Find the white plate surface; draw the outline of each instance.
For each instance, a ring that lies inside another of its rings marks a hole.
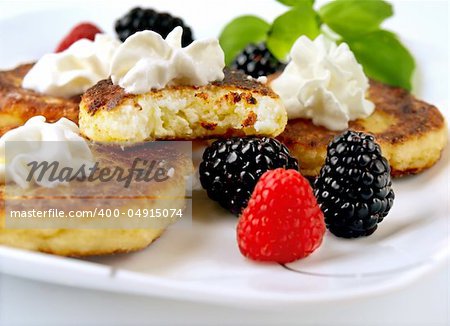
[[[323,245],[310,257],[284,267],[276,264],[260,264],[244,259],[239,252],[235,238],[236,219],[221,209],[201,191],[194,192],[193,228],[172,228],[147,249],[133,254],[94,258],[83,260],[65,258],[13,249],[0,246],[0,272],[50,282],[81,287],[232,305],[263,307],[269,305],[273,307],[310,302],[350,299],[391,291],[416,280],[439,265],[449,257],[449,185],[450,168],[447,149],[438,165],[418,176],[394,181],[396,196],[394,208],[372,237],[354,240],[338,239],[327,232]],[[125,10],[121,7],[112,7],[100,18],[91,10],[71,10],[66,7],[31,13],[0,20],[0,68],[11,67],[24,61],[35,59],[54,48],[61,35],[74,24],[82,20],[95,21],[107,31],[111,31],[112,21]],[[416,56],[420,69],[418,75],[416,93],[439,106],[447,115],[448,105],[446,90],[448,86],[448,47],[419,40],[411,40],[407,43]],[[268,5],[261,13],[266,16],[273,9]],[[198,34],[208,37],[206,26],[202,28]],[[209,36],[215,36],[220,28],[221,22]],[[221,19],[226,21],[225,17],[237,14],[228,12]],[[183,8],[178,7],[177,13],[183,16]],[[274,6],[273,11],[281,10],[278,6]],[[191,21],[196,21],[189,10]]]

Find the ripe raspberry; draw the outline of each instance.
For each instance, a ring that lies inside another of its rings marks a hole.
[[[298,172],[294,170],[279,169],[265,172],[257,184],[248,204],[240,217],[237,228],[237,238],[240,251],[245,256],[256,261],[269,261],[281,263],[288,263],[307,256],[317,249],[321,243],[325,230],[324,216],[317,203],[309,182]]]
[[[65,36],[58,46],[55,51],[56,53],[64,51],[68,48],[74,43],[79,40],[84,39],[95,40],[95,35],[103,32],[99,28],[94,25],[90,23],[80,23],[73,28],[66,37]]]

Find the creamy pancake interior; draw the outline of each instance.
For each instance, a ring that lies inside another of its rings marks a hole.
[[[88,138],[99,141],[135,141],[161,139],[196,139],[233,136],[246,136],[253,135],[276,136],[283,131],[287,121],[287,115],[281,100],[270,88],[248,77],[242,73],[225,69],[225,80],[200,87],[188,86],[168,86],[160,90],[153,90],[147,93],[138,95],[128,94],[119,86],[113,85],[109,79],[100,82],[85,93],[80,104],[80,130]]]

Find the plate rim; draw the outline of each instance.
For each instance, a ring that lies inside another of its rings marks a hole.
[[[434,255],[430,262],[404,272],[396,273],[392,278],[384,279],[381,285],[366,285],[358,289],[342,289],[333,294],[327,293],[313,295],[287,294],[277,297],[273,292],[265,296],[261,293],[249,295],[241,292],[237,295],[233,296],[229,290],[221,294],[213,291],[208,292],[196,290],[185,286],[181,296],[179,286],[182,282],[167,279],[157,276],[113,267],[96,262],[78,260],[4,246],[0,244],[0,273],[33,280],[48,282],[64,286],[76,287],[114,292],[175,299],[184,299],[197,302],[212,303],[243,307],[244,300],[247,307],[260,308],[269,306],[274,307],[290,307],[297,304],[310,304],[324,302],[348,301],[375,296],[401,289],[411,284],[418,279],[427,275],[439,268],[450,258],[450,246],[445,247]],[[75,274],[81,271],[87,276],[100,281],[90,283],[76,282],[63,274],[53,279],[44,275],[35,275],[31,270],[17,271],[21,264],[32,264],[41,268],[52,268],[56,266],[58,271],[64,271]],[[47,8],[9,15],[0,19],[0,21],[15,19],[25,14],[33,14],[50,11]],[[172,283],[170,287],[159,286],[156,294],[153,290],[156,283],[162,284]],[[134,279],[134,289],[127,288],[127,281]],[[449,159],[449,146],[441,159]],[[441,108],[441,112],[446,116],[448,112],[448,101],[446,108]],[[67,7],[60,4],[54,6],[56,11]],[[450,218],[449,211],[446,219]],[[166,290],[172,290],[168,294]],[[449,242],[450,237],[446,237]]]
[[[173,299],[185,300],[202,303],[212,303],[229,306],[242,307],[243,302],[249,308],[262,308],[269,307],[288,308],[300,304],[329,303],[349,301],[381,295],[403,289],[418,279],[427,275],[445,265],[450,257],[450,247],[445,247],[434,255],[428,262],[406,271],[395,273],[394,277],[384,279],[381,285],[375,284],[368,285],[355,289],[341,289],[333,293],[309,294],[285,294],[254,292],[249,295],[243,292],[235,293],[231,290],[218,292],[216,288],[210,292],[205,287],[191,286],[185,282],[128,270],[113,267],[96,262],[79,260],[67,257],[62,257],[0,245],[0,255],[2,259],[0,265],[0,273],[32,280],[72,287],[106,291],[116,293],[130,294]],[[48,276],[20,271],[20,264],[34,264],[35,268],[53,268],[52,273]],[[82,277],[92,278],[89,282],[67,277],[67,273],[75,275],[81,271],[83,272]]]

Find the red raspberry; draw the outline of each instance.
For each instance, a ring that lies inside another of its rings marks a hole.
[[[90,23],[80,23],[73,28],[70,32],[60,43],[55,51],[56,53],[61,52],[69,48],[72,44],[81,39],[86,39],[93,40],[95,39],[95,35],[102,32],[98,27]]]
[[[288,263],[307,256],[317,249],[321,243],[325,230],[324,216],[317,203],[309,182],[298,172],[294,170],[277,169],[265,172],[258,182],[246,208],[240,217],[237,228],[237,236],[239,248],[242,254],[251,259],[259,261],[269,261],[281,263]]]

